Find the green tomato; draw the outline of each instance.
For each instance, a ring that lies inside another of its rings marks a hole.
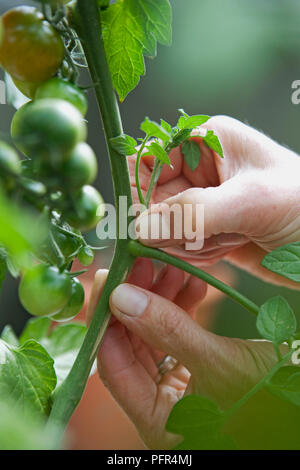
[[[57,267],[39,264],[25,272],[19,287],[19,297],[22,304],[29,313],[35,316],[51,316],[59,312],[67,303],[69,301],[72,289],[72,285],[70,277],[66,274],[59,271]]]
[[[61,322],[67,321],[73,319],[81,310],[83,306],[84,300],[84,290],[82,285],[78,279],[74,278],[72,280],[72,290],[71,295],[68,302],[64,308],[58,313],[54,316],[52,318],[54,321]]]
[[[78,259],[83,266],[88,266],[92,264],[94,260],[94,254],[92,249],[88,246],[83,246],[80,250],[78,254]]]
[[[63,61],[65,51],[63,42],[59,34],[43,16],[39,10],[33,7],[27,6],[21,6],[9,10],[3,14],[2,19],[3,35],[0,47],[0,62],[3,68],[12,76],[17,80],[33,82],[41,82],[46,80],[56,74]]]
[[[18,155],[14,149],[9,145],[6,142],[0,141],[0,175],[2,170],[16,175],[20,174],[21,170],[21,163]]]
[[[40,85],[39,81],[38,83],[34,82],[22,81],[16,79],[12,77],[12,79],[15,85],[22,94],[27,97],[31,99],[33,99],[35,95],[37,89]]]
[[[104,214],[104,202],[102,197],[94,187],[88,185],[84,185],[78,192],[74,197],[74,208],[70,210],[66,211],[65,216],[67,222],[72,226],[78,229],[83,231],[87,231],[93,229],[101,219]]]
[[[27,103],[18,110],[15,114],[11,126],[11,134],[16,146],[26,155],[30,157],[43,157],[47,160],[57,165],[64,159],[66,159],[75,146],[81,141],[85,140],[87,133],[87,128],[82,116],[76,108],[66,101],[55,99],[44,99],[34,102]]]
[[[73,189],[78,189],[83,186],[91,183],[95,180],[97,173],[98,168],[97,161],[95,154],[92,149],[88,144],[84,143],[79,143],[73,150],[66,161],[63,164],[61,173],[64,179],[65,184],[69,187]]]
[[[78,87],[67,81],[59,78],[53,78],[40,85],[37,89],[34,97],[37,99],[53,98],[65,100],[67,101],[77,108],[84,116],[87,112],[88,106],[87,99],[85,95]]]

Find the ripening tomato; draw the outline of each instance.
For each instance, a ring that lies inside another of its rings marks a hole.
[[[87,231],[93,229],[101,219],[104,214],[104,202],[101,196],[97,190],[93,187],[88,185],[84,185],[74,196],[74,208],[67,211],[64,215],[67,222],[72,226],[82,231]]]
[[[37,99],[53,98],[65,100],[72,104],[74,106],[80,111],[82,115],[86,114],[88,107],[87,99],[85,95],[78,87],[67,81],[56,77],[45,82],[38,87],[35,94],[34,98]]]
[[[12,79],[15,85],[22,94],[31,99],[33,99],[35,95],[37,89],[40,85],[40,83],[39,82],[35,82],[21,81],[16,79],[12,77]]]
[[[12,121],[11,128],[11,134],[16,146],[28,157],[43,157],[47,160],[56,163],[66,158],[78,142],[85,140],[87,133],[87,128],[82,116],[76,108],[66,101],[53,99],[44,99],[33,102],[27,103],[16,112]]]
[[[43,16],[36,8],[28,6],[20,6],[7,11],[2,17],[3,31],[3,38],[0,47],[0,62],[4,69],[9,73],[17,80],[33,82],[41,82],[46,80],[55,75],[62,63],[65,51],[63,42],[58,32],[45,20]]]
[[[72,288],[71,295],[68,302],[64,308],[58,313],[51,318],[55,321],[60,322],[68,321],[74,318],[81,310],[83,306],[84,300],[84,290],[82,285],[78,279],[74,278],[73,277],[72,281]]]
[[[66,305],[70,298],[72,289],[72,285],[70,277],[65,273],[59,271],[57,267],[40,264],[26,271],[21,281],[19,288],[19,297],[22,304],[29,313],[36,316],[51,316],[57,313]]]
[[[95,154],[92,149],[88,144],[81,142],[76,146],[63,164],[62,168],[61,173],[67,186],[74,189],[78,189],[86,184],[90,184],[95,180],[97,173],[97,160]]]

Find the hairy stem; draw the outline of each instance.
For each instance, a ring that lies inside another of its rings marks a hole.
[[[106,59],[101,31],[100,13],[97,0],[78,0],[73,13],[74,26],[83,46],[89,68],[95,87],[95,91],[101,114],[111,167],[117,213],[117,234],[120,208],[119,203],[119,196],[126,196],[129,207],[132,203],[130,181],[126,159],[120,157],[110,144],[110,139],[120,135],[123,131],[119,110]],[[106,283],[83,344],[68,376],[55,395],[52,410],[49,419],[50,423],[56,422],[64,428],[75,410],[82,396],[94,361],[110,317],[109,306],[109,298],[113,289],[124,280],[134,260],[127,249],[128,240],[117,239],[115,251],[109,274]],[[126,220],[128,225],[130,220]]]
[[[190,264],[163,251],[147,247],[135,241],[129,241],[128,248],[130,254],[136,257],[143,257],[155,259],[174,266],[199,278],[226,294],[229,297],[244,307],[252,313],[257,315],[259,311],[259,307],[246,297],[234,289],[209,274]]]

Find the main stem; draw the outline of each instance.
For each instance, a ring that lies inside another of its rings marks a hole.
[[[111,167],[117,217],[117,233],[119,233],[119,196],[127,197],[128,208],[132,203],[131,192],[127,161],[114,150],[110,144],[110,139],[120,135],[123,131],[117,100],[115,95],[105,54],[101,30],[100,14],[97,0],[78,0],[73,13],[74,26],[83,46],[92,79],[94,83],[96,95],[101,114]],[[109,297],[114,288],[123,281],[132,265],[134,259],[127,250],[128,239],[117,239],[114,255],[107,280],[98,305],[82,346],[71,370],[66,379],[56,392],[52,409],[49,420],[50,423],[58,423],[64,429],[77,406],[82,396],[94,361],[110,317],[109,306]],[[131,221],[127,219],[127,226]]]

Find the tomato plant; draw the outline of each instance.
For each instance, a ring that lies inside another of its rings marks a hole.
[[[0,144],[0,286],[7,270],[14,276],[20,278],[19,299],[29,313],[38,318],[30,321],[18,339],[9,327],[2,334],[0,345],[4,360],[0,365],[0,406],[11,393],[12,405],[23,426],[27,416],[37,415],[58,429],[48,446],[59,448],[63,432],[80,400],[110,319],[109,298],[114,288],[123,282],[137,257],[150,258],[176,267],[203,280],[221,291],[257,317],[257,327],[262,337],[272,342],[278,355],[278,362],[270,372],[229,410],[223,411],[203,396],[185,397],[176,404],[167,423],[167,430],[183,438],[178,448],[186,449],[199,445],[194,436],[200,426],[207,448],[223,448],[226,423],[257,391],[266,386],[289,401],[299,403],[299,388],[290,390],[279,374],[292,355],[292,340],[297,337],[295,315],[284,299],[275,298],[259,306],[238,291],[183,260],[160,250],[145,247],[135,240],[118,236],[108,277],[89,328],[69,323],[51,328],[51,321],[68,322],[81,311],[84,301],[84,290],[78,278],[82,272],[73,272],[73,263],[77,260],[86,267],[94,262],[94,251],[82,233],[94,229],[105,213],[104,201],[98,190],[93,186],[98,170],[97,158],[92,148],[85,142],[87,137],[87,100],[79,82],[79,68],[88,68],[101,114],[114,187],[117,216],[129,230],[133,217],[121,211],[120,197],[126,197],[128,205],[132,205],[131,188],[126,156],[136,154],[135,183],[141,205],[148,207],[154,186],[164,165],[171,166],[169,152],[179,145],[189,171],[195,171],[201,157],[200,150],[190,137],[199,136],[207,147],[223,158],[223,150],[217,136],[209,129],[204,137],[194,130],[208,121],[210,116],[200,114],[191,116],[181,109],[175,126],[163,120],[158,123],[147,118],[140,124],[144,136],[138,141],[124,133],[116,95],[123,101],[145,72],[144,55],[155,57],[158,43],[168,46],[171,42],[171,9],[169,0],[110,1],[106,0],[40,0],[35,8],[28,6],[17,7],[5,12],[1,19],[0,63],[21,93],[32,100],[20,106],[13,102],[17,109],[11,122],[11,139],[21,155],[4,139]],[[263,260],[263,266],[276,273],[300,283],[300,248],[299,243],[278,249]],[[155,157],[150,183],[144,192],[139,177],[141,155]],[[279,346],[286,341],[290,347],[286,356],[280,357]],[[283,261],[293,253],[295,265],[291,271]],[[204,419],[200,424],[192,419],[191,409]],[[205,416],[213,409],[214,425]],[[299,379],[299,372],[289,371],[291,379]],[[21,385],[18,376],[26,377]],[[192,421],[185,421],[187,414]]]

